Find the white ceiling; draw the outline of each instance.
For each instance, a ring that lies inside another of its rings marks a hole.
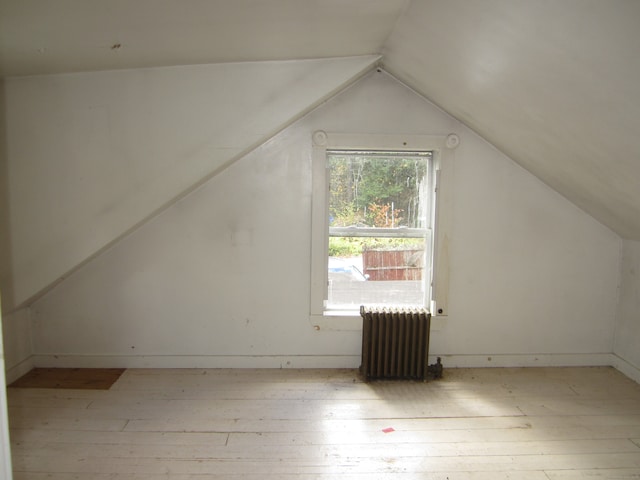
[[[382,50],[386,67],[455,117],[472,128],[528,170],[623,237],[640,240],[640,2],[633,0],[479,0],[413,1]]]
[[[7,76],[238,61],[313,58],[382,54],[385,68],[470,127],[567,198],[624,237],[640,241],[640,1],[629,0],[223,0],[0,0],[0,75]]]
[[[1,75],[20,75],[211,63],[266,60],[306,59],[374,54],[379,53],[406,5],[405,0],[109,0],[0,0]]]

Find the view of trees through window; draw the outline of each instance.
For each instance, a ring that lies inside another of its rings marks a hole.
[[[330,172],[329,189],[329,303],[339,306],[366,304],[424,304],[425,243],[428,224],[429,205],[427,200],[429,163],[433,153],[337,151],[329,151],[328,164]]]

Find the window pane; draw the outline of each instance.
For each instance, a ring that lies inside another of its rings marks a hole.
[[[356,308],[363,304],[370,305],[424,305],[425,297],[425,239],[350,237],[330,237],[329,243],[328,278],[328,297],[327,302],[329,308]]]
[[[329,204],[330,226],[364,226],[382,228],[395,228],[399,227],[424,228],[428,225],[428,206],[426,200],[427,172],[428,162],[431,157],[431,152],[420,154],[403,154],[388,152],[334,152],[328,154],[330,173],[330,189]]]

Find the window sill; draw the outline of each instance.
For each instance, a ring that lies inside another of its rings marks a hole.
[[[362,318],[359,311],[351,310],[337,310],[333,311],[327,311],[322,314],[314,314],[310,315],[310,321],[315,330],[342,331],[362,331]],[[447,317],[442,315],[433,315],[431,319],[431,331],[441,331],[445,325]]]

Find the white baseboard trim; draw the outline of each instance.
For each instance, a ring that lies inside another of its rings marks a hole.
[[[174,355],[49,355],[32,355],[31,367],[58,368],[358,368],[360,364],[360,355],[308,355],[238,356]],[[458,355],[434,354],[429,356],[429,363],[435,363],[437,356],[441,357],[444,368],[517,367],[603,366],[614,366],[614,354],[516,354]]]
[[[306,355],[298,356],[294,355],[254,356],[208,356],[154,355],[126,356],[112,355],[34,355],[33,358],[35,366],[45,368],[206,368],[349,368],[358,368],[360,364],[360,355]]]
[[[12,383],[30,371],[35,367],[34,361],[34,357],[30,356],[17,364],[11,367],[7,367],[5,374],[7,386]]]
[[[237,355],[33,355],[7,370],[7,385],[36,367],[51,368],[280,368],[358,368],[360,364],[360,355],[267,355],[259,356]],[[494,367],[498,368],[519,367],[613,367],[636,382],[640,383],[640,369],[612,353],[588,353],[550,354],[546,353],[541,355],[525,354],[451,355],[441,354],[429,355],[429,364],[435,363],[437,356],[441,358],[445,373],[447,368],[481,368]]]
[[[636,382],[640,384],[640,368],[639,368],[616,355],[612,353],[612,366],[625,375]]]
[[[219,356],[143,355],[139,356],[126,355],[34,355],[7,369],[6,380],[8,385],[36,367],[51,368],[230,368],[358,368],[360,364],[360,355],[249,356]],[[450,368],[565,367],[611,366],[640,384],[640,369],[614,354],[604,353],[595,354],[543,354],[539,355],[525,354],[458,355],[434,354],[429,356],[429,364],[435,363],[437,357],[441,357],[444,369]]]
[[[430,354],[429,359],[429,363],[435,363],[437,357],[440,357],[444,368],[478,368],[497,367],[501,368],[514,367],[553,367],[612,366],[612,354],[606,353],[595,353],[593,354],[496,354],[474,355],[464,355]]]

